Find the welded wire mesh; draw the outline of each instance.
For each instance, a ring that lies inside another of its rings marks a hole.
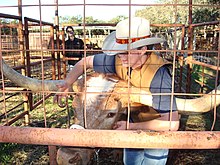
[[[115,26],[118,20],[111,19],[111,14],[118,10],[125,10],[124,16],[130,18],[134,15],[150,19],[152,36],[163,38],[165,41],[154,50],[158,55],[168,60],[173,65],[172,90],[171,96],[183,98],[194,98],[204,96],[209,92],[215,90],[211,95],[217,99],[215,91],[219,83],[219,73],[220,45],[219,38],[220,26],[219,21],[214,21],[210,20],[205,23],[197,22],[191,22],[192,16],[191,9],[196,10],[199,8],[213,8],[214,6],[208,4],[204,4],[199,1],[193,2],[191,6],[188,1],[181,2],[173,1],[168,3],[158,2],[140,2],[131,0],[119,2],[114,1],[110,2],[95,2],[91,0],[65,1],[57,0],[53,1],[39,0],[30,2],[23,0],[22,6],[18,5],[17,0],[14,5],[8,4],[0,5],[2,11],[19,8],[24,13],[18,13],[22,18],[22,31],[23,35],[28,37],[23,40],[19,34],[19,21],[16,19],[8,19],[6,15],[2,16],[0,25],[1,33],[1,52],[1,57],[11,67],[23,65],[19,70],[29,76],[43,81],[47,79],[64,79],[68,71],[67,61],[70,59],[65,57],[65,52],[72,51],[79,51],[83,52],[83,58],[95,54],[102,53],[101,47],[106,36],[115,30]],[[69,127],[69,123],[73,124],[74,111],[71,107],[72,95],[66,103],[66,108],[61,110],[65,112],[60,116],[66,120],[62,121],[57,115],[58,111],[57,105],[53,105],[52,109],[48,108],[47,104],[52,104],[50,100],[46,97],[49,94],[57,94],[50,91],[42,91],[38,93],[33,93],[32,103],[37,103],[41,100],[39,115],[33,110],[31,118],[35,115],[40,118],[40,123],[45,127]],[[12,103],[22,103],[27,101],[22,94],[28,94],[33,92],[29,91],[22,92],[20,88],[8,92],[8,87],[17,87],[14,83],[12,84],[8,79],[1,77],[1,108],[0,119],[1,123],[6,123],[21,109],[22,105],[20,105],[13,110],[13,115],[11,115]],[[67,38],[65,30],[67,26],[72,26],[75,30],[77,37],[83,40],[84,44],[84,49],[78,50],[67,50],[64,46]],[[97,92],[95,88],[100,88],[100,82],[94,84],[94,91],[76,91],[69,93],[74,95],[83,93],[87,97],[97,94],[103,96],[111,93],[111,91]],[[100,15],[107,13],[110,21],[106,22],[99,21],[94,19],[92,23],[88,17],[94,14],[95,11]],[[213,130],[214,126],[219,118],[219,114],[217,111],[216,102],[213,102],[214,106],[213,114],[209,120],[212,124],[207,130]],[[27,29],[24,28],[24,17],[31,17],[27,12],[31,10],[35,15],[35,19],[39,21],[38,23],[29,21]],[[70,11],[78,13],[78,23],[75,19],[65,24],[65,19],[71,19],[62,11]],[[84,116],[88,114],[89,108],[85,100],[80,106],[84,108]],[[54,25],[52,35],[51,32],[51,26],[44,25],[43,20]],[[117,93],[127,97],[130,93]],[[17,94],[12,100],[7,97],[13,95]],[[84,124],[87,125],[89,121],[85,117]],[[91,71],[84,71],[86,77]],[[138,10],[135,14],[136,8],[146,7]],[[160,17],[155,21],[152,19],[156,17]],[[59,121],[57,125],[53,125],[57,120]],[[86,88],[86,84],[79,88]],[[84,70],[86,70],[86,65],[84,62]],[[34,123],[39,119],[33,119]],[[46,60],[51,58],[51,62]],[[28,63],[27,58],[30,58]]]

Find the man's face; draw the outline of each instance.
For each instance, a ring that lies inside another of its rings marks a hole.
[[[141,66],[143,62],[142,59],[143,54],[144,56],[145,51],[141,50],[134,49],[129,52],[127,52],[119,53],[118,55],[121,60],[123,67],[130,67],[134,69],[140,66],[140,64]]]

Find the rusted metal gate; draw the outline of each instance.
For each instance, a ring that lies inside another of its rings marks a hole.
[[[2,42],[6,45],[10,45],[10,47],[3,46],[2,49],[3,52],[1,57],[5,60],[16,70],[27,76],[31,77],[48,79],[56,79],[55,66],[54,43],[52,43],[52,51],[48,51],[47,47],[41,47],[42,43],[35,45],[35,43],[38,43],[43,40],[41,39],[46,37],[47,41],[46,46],[48,45],[50,38],[53,40],[53,35],[54,31],[53,24],[42,22],[40,27],[40,21],[39,21],[25,17],[24,20],[25,24],[24,25],[24,30],[19,29],[16,24],[9,27],[10,30],[16,29],[17,34],[22,31],[21,35],[15,38],[17,44],[15,44],[14,40],[7,40],[7,43],[5,40],[7,37],[2,38]],[[38,105],[42,104],[43,98],[42,100],[42,95],[38,94],[38,97],[35,93],[35,101],[32,100],[33,95],[30,91],[26,91],[23,96],[25,100],[14,107],[15,108],[11,107],[6,113],[1,114],[2,117],[14,109],[23,105],[24,103],[25,111],[12,119],[7,121],[4,125],[11,125],[11,124],[29,113],[29,111],[35,109]],[[45,36],[39,36],[30,36],[31,32],[31,26],[39,30],[42,26],[49,26],[49,35]],[[16,87],[12,87],[16,85],[9,84],[6,81],[4,84],[2,83],[4,89],[8,88],[7,94],[14,90],[25,90],[26,89],[20,89]],[[3,14],[0,14],[0,17],[3,18],[15,20],[21,20],[22,17]],[[25,40],[25,50],[20,50],[19,45],[24,36]],[[8,24],[2,24],[1,29],[9,26],[7,25]],[[26,121],[28,125],[29,120],[27,115]],[[9,98],[13,97],[16,93],[8,97]],[[47,70],[47,73],[44,73],[44,70]],[[30,26],[29,22],[33,23]],[[7,35],[9,39],[10,36],[11,35]],[[45,50],[47,51],[41,51],[41,49]],[[18,91],[17,96],[20,92]],[[41,68],[43,70],[38,70]],[[45,96],[46,98],[50,96]],[[2,102],[5,100],[3,98]],[[22,56],[25,55],[25,57]]]

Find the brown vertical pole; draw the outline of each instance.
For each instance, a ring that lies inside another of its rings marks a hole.
[[[192,56],[193,42],[192,37],[193,39],[192,34],[193,36],[192,31],[193,31],[192,24],[192,0],[189,0],[189,19],[188,17],[189,21],[188,36],[188,57],[186,57],[190,60],[192,60]],[[192,68],[192,64],[187,64],[187,77],[186,88],[186,92],[188,93],[190,92],[191,84],[191,78]]]
[[[26,74],[29,78],[31,75],[30,60],[30,56],[29,43],[29,35],[28,24],[28,20],[25,16],[24,21],[24,34],[25,38],[26,52]]]
[[[22,0],[18,0],[18,14],[21,18],[21,20],[19,20],[19,26],[18,24],[19,30],[18,28],[19,42],[19,46],[21,58],[21,65],[25,65],[25,61],[24,46],[24,41],[23,30],[22,15]],[[25,69],[20,70],[22,71],[22,75],[25,75]]]
[[[63,44],[62,50],[63,48],[63,52],[62,55],[63,53],[63,58],[62,62],[63,70],[64,78],[66,78],[66,73],[67,75],[66,68],[66,64],[65,51],[65,34],[64,27],[62,27],[62,46]]]
[[[25,64],[26,68],[26,76],[31,77],[31,70],[30,61],[30,57],[29,42],[29,35],[28,24],[28,20],[25,16],[24,21],[24,34],[26,49],[26,66]],[[32,101],[33,99],[32,93],[29,93],[28,100],[30,108],[31,111],[33,107]]]
[[[21,60],[21,65],[25,66],[25,61],[24,44],[24,40],[23,29],[22,12],[22,0],[18,0],[18,15],[22,18],[19,20],[18,31],[19,41],[19,45]],[[30,110],[28,106],[28,95],[29,94],[25,93],[23,95],[24,105],[23,103],[24,107],[24,113],[25,111],[29,112]],[[25,125],[28,125],[30,121],[29,114],[30,113],[26,114],[24,118],[25,118],[25,122],[24,120]],[[21,69],[21,71],[22,75],[26,75],[25,70],[26,69]]]
[[[205,79],[205,68],[206,67],[202,66],[202,76],[201,74],[202,78],[201,83],[201,88],[200,93],[203,93],[204,89],[204,87],[205,81],[204,83]]]
[[[54,39],[54,28],[52,25],[50,28],[50,36],[51,48],[49,48],[53,50],[51,50],[52,64],[52,79],[55,80],[56,78],[56,71],[55,67],[56,69],[55,60],[55,54],[54,50],[55,46]]]
[[[183,62],[184,58],[183,60],[184,56],[183,58],[183,52],[182,52],[180,57],[178,61],[179,61],[180,65],[179,81],[179,87],[178,92],[179,92],[183,91],[181,90],[182,86],[182,81],[183,81],[182,77],[183,71]],[[184,50],[185,49],[184,45],[185,31],[185,27],[183,24],[182,29],[181,44],[181,50]]]
[[[59,26],[57,26],[55,27],[56,31],[56,42],[57,52],[56,50],[57,54],[57,63],[58,75],[58,79],[61,79],[61,63],[60,52],[59,48],[60,50],[60,46],[59,31]]]
[[[62,78],[61,77],[61,72],[59,71],[61,71],[60,67],[61,69],[60,62],[60,53],[59,48],[60,50],[59,34],[59,26],[58,9],[58,0],[56,0],[54,1],[56,6],[55,7],[55,22],[56,38],[56,47],[58,50],[57,52],[56,50],[57,56],[57,63],[58,75],[58,79]],[[57,151],[56,146],[52,145],[48,145],[49,157],[50,165],[57,165],[56,156]],[[52,33],[51,31],[51,36],[52,34],[53,36],[52,39],[54,43],[54,28],[54,26],[53,29],[53,34]],[[53,52],[52,55],[55,60],[54,47],[51,48],[53,49],[52,52]],[[55,66],[55,62],[53,59],[54,63],[54,68]],[[52,44],[53,46],[55,45],[53,44]]]
[[[60,53],[59,48],[60,50],[59,34],[59,24],[58,9],[58,0],[55,0],[55,24],[56,36],[56,40],[57,52],[56,50],[57,54],[57,63],[58,75],[58,79],[61,79],[61,66]]]
[[[57,165],[56,156],[57,158],[57,150],[56,146],[49,145],[48,148],[49,153],[49,157],[50,165]]]

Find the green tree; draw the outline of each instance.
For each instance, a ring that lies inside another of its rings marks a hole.
[[[117,23],[127,18],[126,16],[120,15],[116,17],[111,19],[112,20],[107,21],[110,23]]]
[[[189,0],[177,0],[179,1],[173,0],[159,0],[157,4],[167,4],[167,6],[150,6],[136,12],[136,16],[144,17],[145,18],[150,20],[152,24],[158,24],[156,23],[162,24],[177,23],[188,24],[189,6],[188,7]],[[193,13],[192,17],[193,23],[208,22],[212,21],[219,20],[220,15],[219,12],[219,7],[220,1],[218,0],[205,0],[201,2],[200,0],[193,0],[193,4],[195,5],[193,8]],[[204,6],[195,6],[199,4],[199,5],[203,4]],[[205,4],[206,5],[210,5],[209,7],[205,7]],[[177,3],[177,6],[173,5],[173,4]]]
[[[97,23],[103,23],[104,21],[96,19],[95,19],[91,16],[87,17],[85,17],[85,22],[86,24]]]
[[[74,24],[82,23],[82,16],[78,15],[76,16],[71,16],[73,17],[69,16],[59,16],[59,23],[62,24],[72,24],[76,23]]]
[[[204,2],[205,5],[209,5],[209,7],[195,7],[193,11],[193,23],[197,23],[206,22],[216,21],[220,20],[220,10],[219,12],[220,5],[220,1],[218,0],[208,0]]]
[[[175,4],[175,0],[159,0],[158,3],[159,4],[163,4],[165,5],[157,6],[151,6],[144,8],[146,9],[139,10],[136,12],[136,16],[144,17],[145,18],[149,20],[153,24],[164,24],[181,23],[185,24],[187,23],[188,13],[188,8],[187,8],[183,6],[176,6],[172,4]],[[187,0],[183,0],[181,1],[185,1]],[[180,2],[178,1],[178,3],[182,3]],[[183,2],[182,2],[183,4],[185,3]]]

